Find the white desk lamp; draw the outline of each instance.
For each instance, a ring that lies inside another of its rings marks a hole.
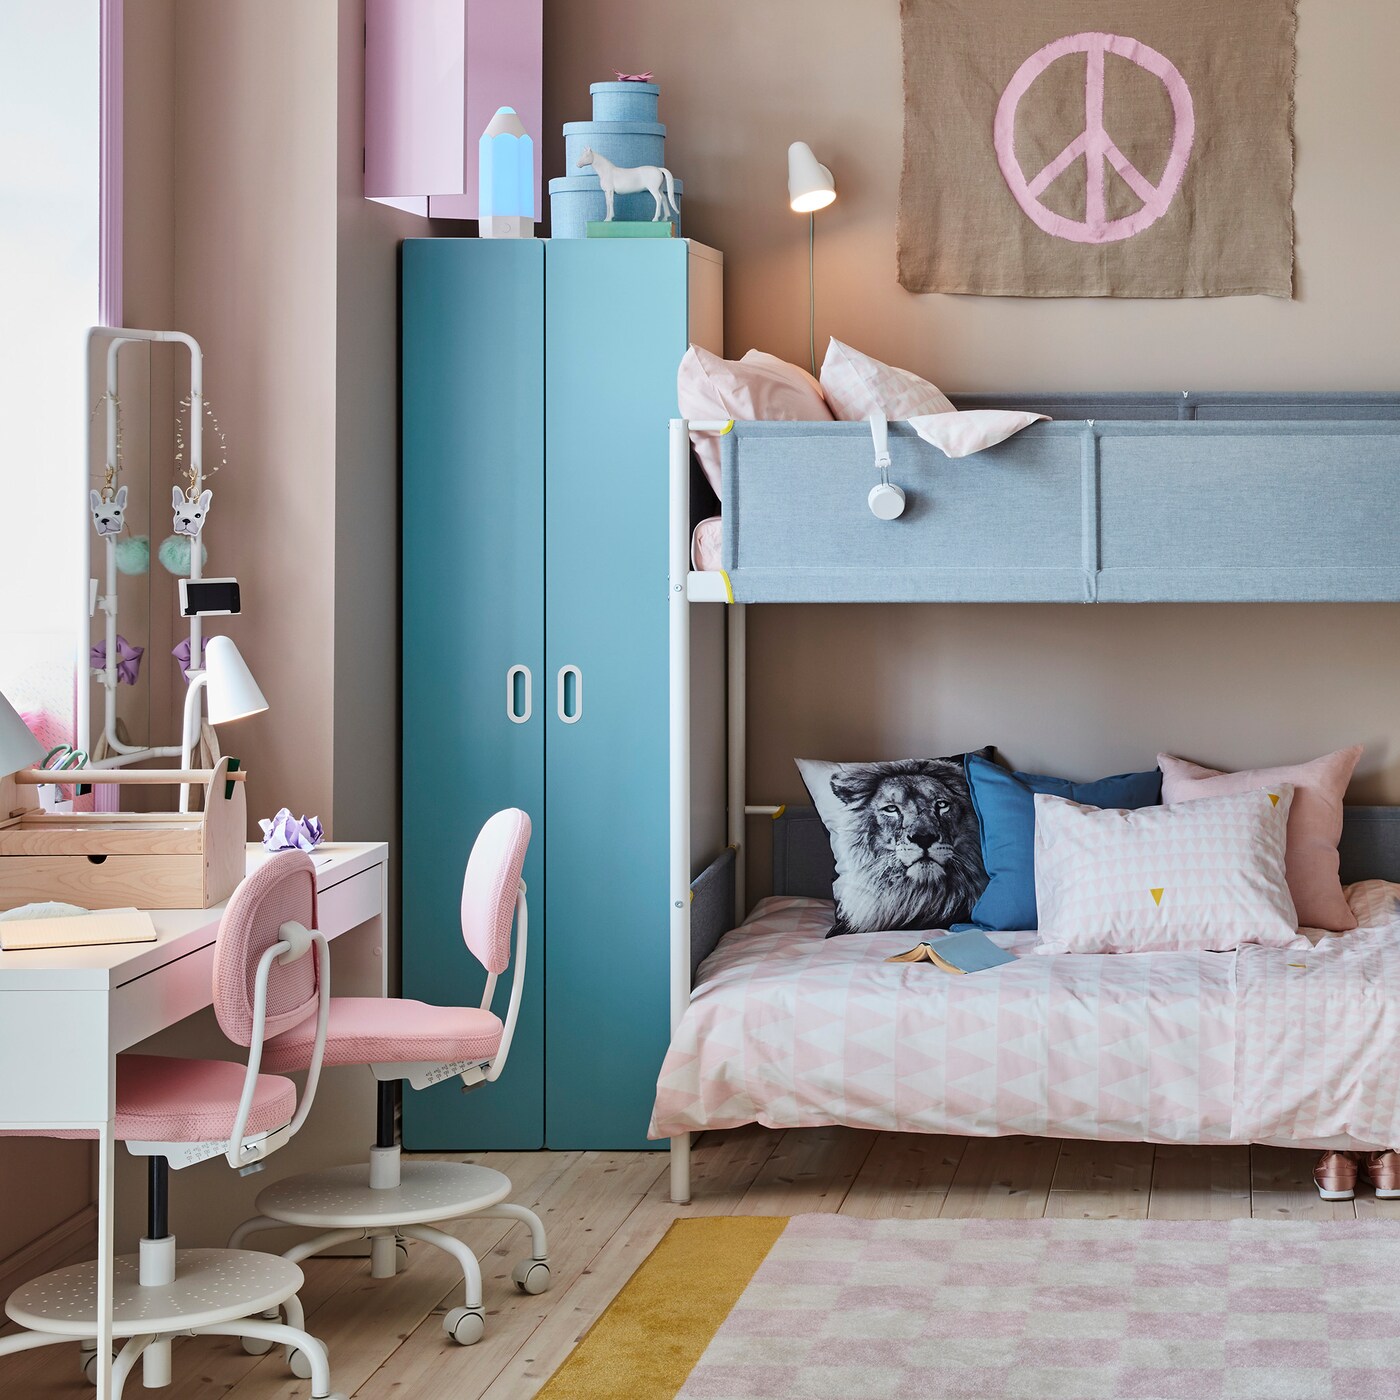
[[[182,769],[189,770],[197,735],[201,693],[207,691],[208,717],[211,725],[219,725],[265,711],[270,707],[233,641],[226,636],[216,635],[204,642],[204,670],[190,672],[182,725]],[[180,812],[188,812],[189,784],[181,784]]]
[[[788,151],[788,184],[792,211],[809,214],[809,347],[812,375],[818,374],[815,353],[815,279],[814,268],[815,212],[830,205],[836,198],[834,178],[830,169],[818,161],[809,145],[804,142],[793,142]]]
[[[44,757],[43,747],[5,696],[0,692],[0,777],[37,765]],[[0,812],[0,820],[7,814]]]

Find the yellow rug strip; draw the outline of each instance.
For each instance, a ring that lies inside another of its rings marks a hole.
[[[672,1400],[788,1222],[787,1218],[755,1217],[715,1217],[678,1219],[538,1395],[538,1400]]]

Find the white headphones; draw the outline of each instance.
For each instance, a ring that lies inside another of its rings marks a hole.
[[[872,412],[870,418],[875,454],[875,467],[880,472],[881,480],[868,493],[868,504],[871,511],[878,519],[889,521],[897,518],[903,513],[906,503],[905,493],[899,486],[889,481],[889,469],[891,461],[888,445],[888,420],[882,409],[876,407]]]

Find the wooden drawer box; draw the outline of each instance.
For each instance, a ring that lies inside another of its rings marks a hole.
[[[0,910],[32,902],[59,901],[94,909],[134,906],[151,909],[208,907],[229,897],[245,874],[246,804],[241,772],[230,776],[226,757],[210,770],[193,770],[190,776],[203,783],[203,811],[185,813],[47,814],[31,806],[0,827]],[[131,783],[176,782],[167,774],[138,770],[64,773],[65,784],[76,780]],[[16,775],[16,782],[33,786],[33,773]]]

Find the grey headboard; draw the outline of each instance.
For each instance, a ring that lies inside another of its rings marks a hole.
[[[774,821],[772,865],[773,893],[831,899],[835,865],[825,827],[812,807],[789,808]],[[1339,849],[1342,883],[1377,878],[1400,882],[1400,807],[1376,806],[1347,806]]]

